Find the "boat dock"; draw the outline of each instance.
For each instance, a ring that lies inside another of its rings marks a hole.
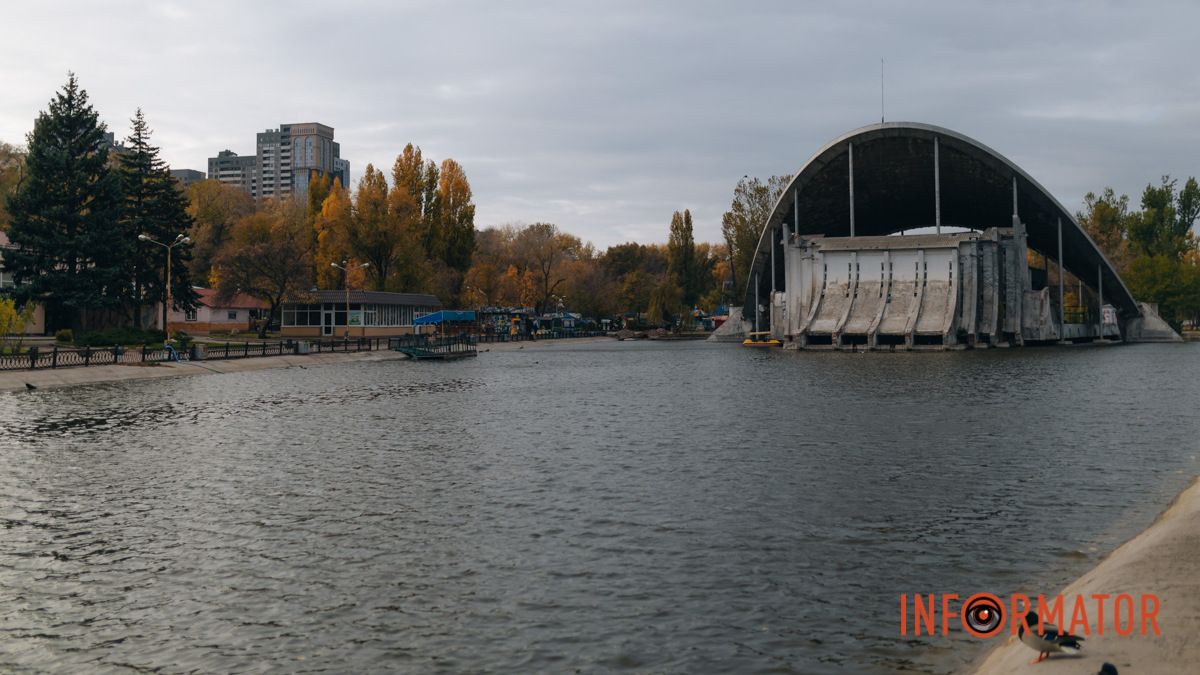
[[[477,356],[477,344],[475,338],[469,335],[446,336],[411,335],[389,338],[389,348],[393,351],[400,352],[415,360],[450,360]]]

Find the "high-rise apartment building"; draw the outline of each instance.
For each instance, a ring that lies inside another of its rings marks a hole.
[[[318,123],[280,124],[278,129],[268,129],[257,134],[255,157],[241,157],[228,150],[221,151],[217,157],[209,159],[209,178],[239,186],[257,199],[303,198],[307,193],[309,183],[313,175],[337,177],[344,186],[349,184],[350,176],[349,162],[340,158],[340,145],[334,141],[334,128]]]
[[[171,169],[170,174],[177,182],[181,190],[186,191],[190,185],[206,178],[206,174],[201,171],[190,169]]]
[[[257,194],[257,158],[253,156],[240,156],[229,150],[222,150],[217,157],[208,159],[208,178],[218,180],[223,183],[236,186],[244,190],[253,196]]]

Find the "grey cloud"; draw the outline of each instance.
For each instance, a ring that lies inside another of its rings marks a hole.
[[[1191,34],[1200,10],[1187,3],[854,3],[584,2],[242,3],[205,2],[11,9],[10,38],[0,44],[7,94],[0,102],[0,138],[19,141],[69,69],[77,70],[112,129],[123,134],[135,106],[144,107],[166,156],[176,166],[202,168],[206,157],[225,147],[250,152],[255,132],[280,122],[316,119],[333,125],[357,177],[369,161],[386,170],[405,142],[417,142],[430,157],[462,161],[476,193],[479,225],[548,220],[604,247],[624,240],[663,241],[672,210],[692,208],[700,239],[717,240],[720,218],[738,177],[792,172],[828,139],[879,118],[879,58],[887,58],[887,118],[931,122],[969,134],[1024,166],[1070,208],[1087,192],[1109,185],[1134,196],[1159,174],[1194,175],[1200,100]]]

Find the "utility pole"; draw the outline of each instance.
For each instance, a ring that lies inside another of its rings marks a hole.
[[[172,267],[172,250],[177,246],[191,243],[190,238],[181,233],[177,237],[170,245],[158,241],[143,233],[138,235],[138,240],[155,244],[164,247],[166,251],[165,282],[165,299],[162,312],[162,324],[165,337],[169,340],[168,313],[172,303],[171,271]]]
[[[346,324],[344,334],[344,338],[348,341],[350,323],[349,274],[349,270],[354,269],[362,269],[368,267],[370,263],[364,263],[354,266],[349,265],[349,260],[343,260],[341,264],[331,262],[331,266],[344,272],[345,305],[346,315]],[[361,310],[360,321],[361,335],[365,338],[365,311]]]

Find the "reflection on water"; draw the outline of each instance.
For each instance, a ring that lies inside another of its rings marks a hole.
[[[899,639],[897,609],[900,592],[1053,592],[1145,524],[1195,472],[1199,370],[1196,345],[915,354],[766,353],[722,345],[612,342],[484,354],[469,362],[438,364],[391,362],[301,368],[0,395],[0,670],[505,671],[834,672],[951,671],[987,645],[968,639]]]

